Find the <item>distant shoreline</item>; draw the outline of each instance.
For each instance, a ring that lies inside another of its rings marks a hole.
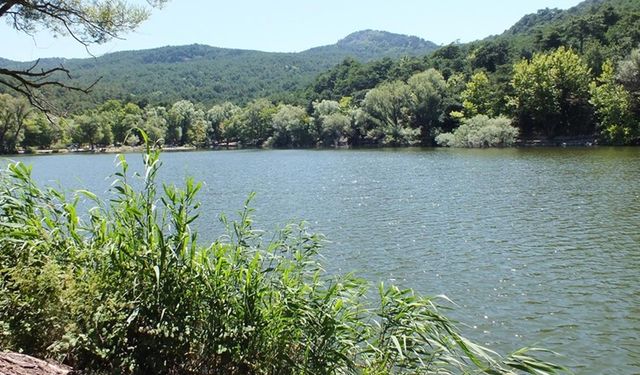
[[[559,148],[568,147],[575,148],[592,147],[601,146],[594,137],[558,137],[554,139],[529,139],[519,140],[511,147],[485,147],[488,148],[535,148],[541,147]],[[17,155],[39,155],[74,154],[111,154],[134,153],[144,151],[144,146],[120,146],[118,147],[97,147],[93,149],[85,148],[70,148],[52,149],[24,150],[18,151]],[[267,149],[265,148],[245,147],[240,147],[236,144],[220,145],[213,147],[175,146],[161,147],[162,152],[184,152],[212,150],[210,151],[223,150],[256,149]],[[297,149],[367,149],[390,148],[447,148],[436,146],[392,146],[370,145],[359,145],[357,146],[294,148]],[[619,146],[607,145],[607,147],[621,147]]]

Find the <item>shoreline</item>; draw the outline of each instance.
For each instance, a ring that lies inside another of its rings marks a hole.
[[[602,146],[611,147],[633,147],[638,145],[601,145],[595,137],[558,137],[554,139],[533,138],[517,140],[512,147],[485,147],[488,148],[571,148],[586,148]],[[146,148],[143,146],[112,146],[110,147],[101,147],[93,149],[85,148],[40,149],[32,150],[20,150],[15,154],[20,155],[44,155],[67,154],[117,154],[142,152]],[[161,152],[180,152],[203,151],[235,150],[248,149],[269,149],[262,147],[241,147],[234,143],[229,145],[221,145],[210,147],[182,146],[175,146],[161,147]],[[275,149],[366,149],[389,148],[446,148],[448,147],[411,145],[403,146],[367,145],[360,145],[356,146],[326,147],[290,148],[272,148]]]

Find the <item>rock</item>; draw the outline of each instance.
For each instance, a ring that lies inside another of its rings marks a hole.
[[[76,373],[71,367],[53,362],[43,360],[26,355],[12,352],[0,352],[0,375],[72,375]]]

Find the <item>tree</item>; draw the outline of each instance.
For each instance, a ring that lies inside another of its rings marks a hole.
[[[590,118],[591,108],[588,102],[589,94],[590,70],[580,57],[572,50],[561,47],[550,53],[536,53],[530,61],[524,60],[515,64],[513,76],[511,83],[514,93],[510,104],[515,108],[520,128],[525,135],[540,134],[551,138],[560,135],[579,135],[592,134],[594,130],[593,123]]]
[[[619,63],[618,68],[617,80],[619,81],[632,96],[632,106],[636,115],[640,115],[640,48],[632,51],[630,55]]]
[[[336,146],[347,137],[351,135],[352,131],[351,126],[352,123],[350,115],[352,111],[350,107],[350,97],[345,97],[339,102],[331,100],[323,100],[320,102],[314,102],[313,105],[314,110],[313,115],[317,124],[317,130],[320,140],[324,146]]]
[[[498,66],[506,64],[509,60],[510,51],[510,47],[507,41],[502,40],[500,41],[486,42],[482,44],[470,54],[471,64],[474,69],[485,69],[489,72],[495,72]]]
[[[606,143],[619,144],[629,143],[639,137],[637,125],[632,121],[631,104],[631,98],[629,94],[622,85],[615,81],[614,67],[612,61],[606,61],[602,68],[602,74],[598,77],[597,81],[591,83],[590,87],[591,95],[591,103],[594,105],[599,125],[599,132],[601,137]]]
[[[239,141],[245,145],[250,146],[260,146],[273,134],[273,130],[271,122],[273,115],[277,112],[277,108],[268,100],[263,98],[252,101],[241,110],[224,123],[222,131],[222,136],[229,141],[234,140]]]
[[[110,127],[107,122],[101,121],[96,113],[89,113],[74,117],[71,132],[71,137],[74,142],[80,145],[84,144],[88,144],[93,151],[96,145],[106,145],[111,144],[113,139]]]
[[[269,143],[274,146],[289,147],[299,147],[310,146],[316,143],[317,134],[304,108],[290,105],[280,105],[277,111],[272,118],[273,135]]]
[[[167,113],[168,121],[167,142],[170,144],[202,144],[206,139],[206,132],[208,127],[204,118],[204,112],[196,108],[194,104],[187,100],[180,100],[173,104]]]
[[[31,109],[27,101],[22,98],[15,98],[6,94],[0,94],[0,153],[8,153],[15,152],[22,137],[26,121],[31,112]]]
[[[411,101],[411,108],[415,127],[420,129],[421,139],[424,145],[432,143],[432,131],[440,122],[444,114],[444,98],[446,94],[446,82],[440,72],[434,69],[429,70],[414,75],[409,78],[408,83],[412,96]]]
[[[152,142],[157,142],[164,139],[166,137],[167,129],[167,112],[166,108],[162,107],[145,107],[145,117],[144,121],[141,126],[141,127],[147,134],[149,138]]]
[[[461,94],[462,103],[464,110],[464,116],[470,118],[479,114],[483,114],[491,117],[495,114],[494,110],[496,99],[496,95],[489,79],[485,72],[481,71],[474,74],[466,85]]]
[[[24,138],[21,144],[24,147],[29,147],[48,148],[54,145],[61,146],[64,141],[65,136],[63,127],[60,120],[52,121],[48,120],[42,113],[38,113],[27,119],[24,131]]]
[[[409,116],[411,101],[411,92],[409,86],[401,81],[392,81],[394,82],[384,83],[371,90],[366,94],[363,105],[364,109],[372,120],[374,127],[366,136],[377,142],[391,145],[395,145],[415,143],[418,137],[418,132],[409,128],[410,120]]]
[[[0,19],[6,19],[11,27],[20,32],[31,34],[40,30],[45,30],[56,36],[70,37],[86,47],[91,45],[104,43],[136,28],[149,16],[149,8],[130,4],[121,0],[0,0]],[[71,86],[59,80],[60,73],[70,76],[70,72],[63,66],[41,68],[38,60],[31,67],[23,70],[4,68],[0,68],[0,84],[9,88],[25,96],[33,106],[43,110],[50,110],[51,107],[43,97],[40,89],[48,87],[60,87],[77,91],[88,92],[94,84],[87,87]],[[146,0],[151,7],[161,7],[167,0]]]
[[[206,113],[206,119],[209,123],[209,127],[207,131],[207,136],[209,143],[216,143],[222,140],[222,133],[223,123],[227,121],[242,109],[231,102],[224,102],[224,103],[211,107]]]
[[[451,133],[442,133],[436,137],[436,141],[439,145],[449,147],[460,147],[473,148],[496,147],[509,146],[513,145],[518,134],[518,129],[511,125],[511,120],[502,116],[495,118],[491,118],[485,115],[480,114],[470,118],[462,120],[462,125],[456,129]]]

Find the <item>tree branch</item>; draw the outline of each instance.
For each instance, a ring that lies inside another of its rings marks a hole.
[[[64,73],[70,80],[71,76],[69,70],[61,66],[48,69],[35,70],[39,63],[38,59],[31,67],[25,70],[16,70],[4,68],[0,68],[0,84],[5,86],[25,96],[33,106],[45,112],[50,112],[53,106],[38,94],[38,89],[45,87],[57,87],[66,89],[72,91],[76,91],[88,94],[95,85],[100,81],[102,77],[100,77],[86,87],[81,87],[68,84],[52,78],[51,76],[56,73]],[[8,79],[3,78],[8,77]]]
[[[0,7],[0,17],[1,17],[11,9],[12,7],[20,2],[20,0],[7,0],[5,1],[0,1],[0,4],[2,4]]]

